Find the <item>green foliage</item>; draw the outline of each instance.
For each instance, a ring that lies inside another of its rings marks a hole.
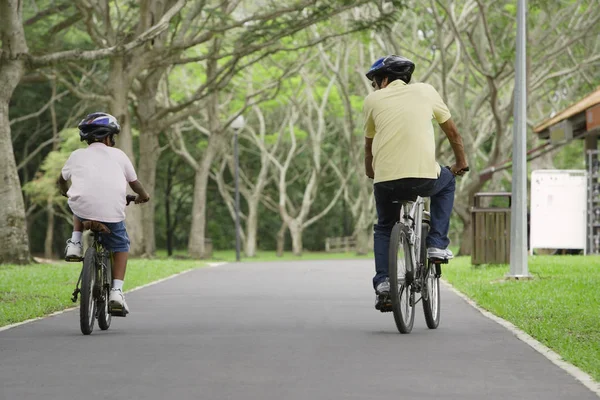
[[[584,144],[584,140],[575,140],[560,149],[555,151],[553,159],[555,168],[560,169],[585,169]]]
[[[73,151],[80,148],[84,148],[87,144],[80,142],[79,135],[77,129],[65,129],[60,134],[61,142],[59,150],[49,153],[40,168],[40,170],[35,179],[25,184],[23,187],[24,192],[29,196],[32,202],[40,204],[46,204],[49,199],[53,201],[66,201],[59,194],[56,184],[57,180],[60,175],[62,168]]]

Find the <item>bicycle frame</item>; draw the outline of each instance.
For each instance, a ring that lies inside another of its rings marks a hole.
[[[403,202],[400,213],[400,223],[406,226],[408,239],[411,249],[410,254],[414,272],[416,266],[424,261],[419,259],[420,257],[420,252],[415,249],[420,249],[422,237],[422,222],[429,219],[429,212],[425,210],[425,199],[419,196],[412,202]]]
[[[102,286],[108,285],[108,289],[110,290],[111,285],[113,254],[103,246],[100,240],[100,233],[96,232],[91,232],[89,236],[91,236],[91,242],[88,248],[90,247],[94,247],[96,251],[96,259],[94,263],[96,269],[96,273],[100,273],[96,282],[96,286],[94,289],[94,297],[97,297],[101,291]],[[80,285],[83,273],[83,264],[82,267],[79,278],[72,296],[72,302],[76,302],[80,291],[79,285]]]

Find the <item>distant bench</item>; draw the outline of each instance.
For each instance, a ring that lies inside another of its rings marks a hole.
[[[345,237],[329,237],[325,239],[325,251],[329,253],[334,253],[355,251],[357,244],[356,238],[351,236]]]

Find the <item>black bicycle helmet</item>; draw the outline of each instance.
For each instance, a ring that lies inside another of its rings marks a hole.
[[[108,113],[101,112],[97,112],[88,115],[79,123],[78,127],[81,141],[102,141],[106,136],[120,133],[120,126],[116,118]]]
[[[415,64],[410,60],[404,57],[395,55],[388,55],[388,56],[380,58],[373,63],[366,75],[366,76],[371,82],[375,76],[385,75],[390,76],[394,76],[403,80],[404,82],[409,83],[415,68]]]

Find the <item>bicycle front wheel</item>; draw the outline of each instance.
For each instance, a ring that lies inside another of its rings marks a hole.
[[[96,261],[96,251],[94,247],[89,247],[86,252],[83,263],[83,270],[81,282],[80,323],[81,332],[85,335],[89,335],[93,331],[96,314],[96,304],[94,292],[97,277],[95,261]]]
[[[405,334],[410,333],[413,327],[414,319],[414,294],[412,288],[414,274],[412,262],[410,255],[410,245],[408,242],[405,230],[404,225],[400,223],[396,223],[392,230],[390,239],[389,260],[389,266],[388,266],[390,285],[390,293],[394,317],[397,328],[399,332]]]

